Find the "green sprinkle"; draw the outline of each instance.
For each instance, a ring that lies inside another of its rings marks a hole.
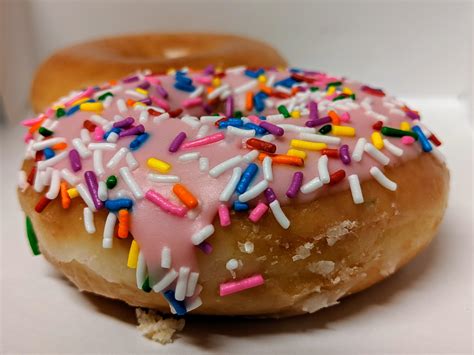
[[[243,116],[243,115],[242,111],[235,111],[233,117],[238,118],[244,117]]]
[[[112,175],[108,177],[106,181],[106,185],[108,189],[113,189],[117,184],[117,177],[114,175]]]
[[[26,228],[28,240],[32,251],[34,255],[40,255],[41,253],[39,249],[38,242],[35,231],[34,232],[33,226],[29,217],[27,215],[26,217]]]
[[[56,117],[58,118],[62,117],[66,115],[66,112],[64,108],[58,108],[56,111]]]
[[[319,87],[311,87],[310,90],[312,92],[314,92],[319,91]]]
[[[325,125],[319,129],[319,132],[322,134],[326,134],[330,132],[331,132],[332,128],[333,127],[329,124],[327,125]]]
[[[329,87],[333,86],[337,86],[335,87],[342,85],[342,82],[340,81],[335,81],[337,82],[332,82],[327,84],[326,91]]]
[[[356,96],[354,93],[349,96],[351,99],[355,101],[356,100]]]
[[[386,136],[395,137],[411,136],[412,137],[416,140],[418,140],[418,134],[414,132],[410,131],[407,131],[393,128],[385,126],[381,128],[381,133]]]
[[[48,128],[42,127],[40,127],[38,132],[42,135],[42,136],[47,137],[51,136],[53,133],[52,131],[47,129]]]
[[[145,292],[149,293],[152,289],[150,286],[149,281],[149,277],[147,277],[144,282],[142,286],[142,290]]]
[[[335,102],[333,101],[337,101],[348,98],[350,97],[344,94],[342,94],[336,97],[331,101]]]
[[[287,109],[284,105],[280,105],[279,107],[278,105],[278,109],[277,107],[279,113],[284,115],[285,119],[286,118],[292,117],[291,116]]]
[[[101,101],[105,100],[108,96],[113,97],[114,95],[110,92],[105,92],[105,93],[99,96],[98,99],[100,101]]]

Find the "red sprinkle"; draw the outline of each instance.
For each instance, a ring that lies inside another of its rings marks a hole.
[[[83,127],[87,129],[90,132],[94,132],[95,128],[97,127],[96,124],[95,124],[89,120],[85,120],[83,123]]]
[[[35,162],[37,162],[43,160],[43,152],[41,151],[37,151],[35,154]]]
[[[246,145],[252,148],[263,151],[271,153],[275,153],[276,149],[276,145],[272,143],[261,140],[255,138],[251,138],[246,141]]]
[[[322,148],[321,153],[322,155],[326,155],[330,158],[334,158],[338,159],[339,158],[339,154],[338,149],[334,149],[327,148],[323,149]]]
[[[330,175],[330,180],[329,184],[332,185],[336,184],[344,179],[346,175],[345,170],[341,169],[340,169]]]
[[[383,125],[383,122],[382,121],[378,121],[372,125],[372,128],[375,130],[380,131]]]
[[[169,112],[170,117],[175,118],[179,116],[183,111],[183,109],[179,108],[177,108],[177,109],[169,111],[168,114]]]
[[[216,121],[214,124],[216,127],[219,127],[219,123],[227,121],[228,119],[229,118],[226,117],[222,118]]]
[[[33,185],[36,173],[36,166],[33,166],[27,178],[27,182],[31,185]]]
[[[158,111],[151,108],[149,110],[148,108],[148,113],[153,116],[158,116],[162,114],[162,113]]]
[[[436,146],[440,146],[442,144],[439,140],[435,135],[431,133],[431,134],[428,139]]]
[[[43,196],[38,202],[35,207],[35,211],[38,213],[41,213],[47,206],[51,201],[50,199],[49,199],[45,196]]]

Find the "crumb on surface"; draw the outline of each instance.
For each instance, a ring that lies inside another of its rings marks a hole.
[[[333,246],[336,242],[343,238],[346,234],[350,233],[352,229],[356,228],[359,224],[355,221],[346,220],[341,223],[328,229],[326,232],[326,236],[327,242],[329,246]]]
[[[136,308],[136,315],[138,323],[137,328],[142,332],[144,336],[154,341],[164,344],[173,343],[173,335],[178,331],[183,330],[185,323],[185,319],[164,318],[155,311],[138,308]]]

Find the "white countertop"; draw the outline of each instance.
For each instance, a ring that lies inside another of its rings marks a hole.
[[[472,200],[472,133],[467,110],[458,101],[445,99],[421,100],[406,100],[414,107],[421,110],[424,121],[435,131],[445,144],[442,149],[447,157],[452,176],[449,206],[437,237],[429,247],[410,264],[388,279],[366,291],[343,300],[341,304],[310,315],[282,320],[253,320],[214,318],[190,318],[173,345],[162,346],[145,339],[136,328],[134,309],[122,303],[79,292],[41,257],[32,257],[24,231],[24,218],[19,208],[14,187],[23,150],[22,131],[19,127],[1,127],[1,245],[1,328],[0,351],[7,353],[112,353],[149,352],[175,354],[195,352],[244,353],[383,353],[472,353],[472,263],[473,251]]]

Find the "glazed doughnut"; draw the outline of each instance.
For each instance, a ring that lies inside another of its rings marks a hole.
[[[274,48],[257,40],[234,35],[205,33],[149,33],[147,34],[129,35],[105,38],[86,42],[62,49],[51,56],[40,66],[32,83],[31,100],[35,112],[41,112],[63,95],[73,90],[121,78],[137,70],[149,69],[157,73],[164,72],[170,68],[180,68],[184,66],[190,66],[203,69],[210,64],[226,67],[241,65],[247,65],[251,67],[261,67],[286,66],[286,61]]]
[[[437,147],[440,140],[420,121],[420,114],[382,90],[320,72],[291,69],[282,70],[235,67],[220,71],[211,67],[201,72],[187,69],[163,75],[141,72],[120,80],[117,85],[106,84],[70,94],[37,117],[22,122],[27,128],[26,158],[19,176],[19,198],[27,219],[28,238],[35,255],[41,253],[80,289],[127,302],[131,305],[182,314],[264,316],[281,317],[311,312],[335,304],[343,297],[366,288],[395,272],[423,249],[435,235],[446,208],[450,174]]]

